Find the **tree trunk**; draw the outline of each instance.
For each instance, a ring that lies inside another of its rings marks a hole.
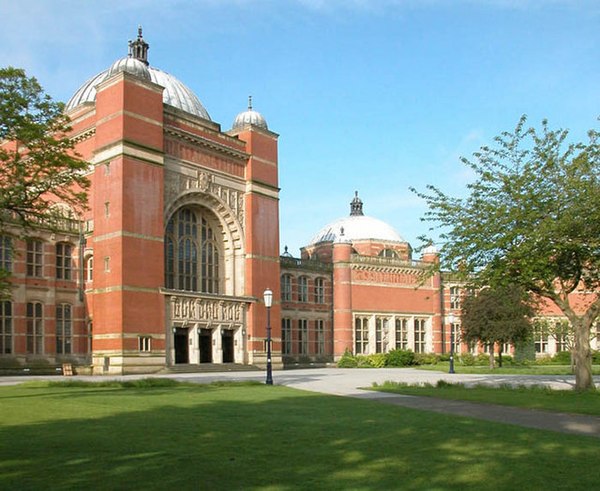
[[[502,342],[499,347],[499,357],[498,364],[499,368],[502,368]]]
[[[573,357],[575,365],[576,390],[579,391],[589,390],[595,388],[592,376],[592,356],[590,344],[590,334],[592,321],[586,323],[586,319],[577,318],[571,320],[574,330],[575,346],[573,352]]]
[[[494,365],[494,343],[490,343],[489,346],[489,366],[490,370],[493,370],[495,366]]]

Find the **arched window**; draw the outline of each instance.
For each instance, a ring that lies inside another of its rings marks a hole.
[[[56,354],[71,354],[72,350],[72,308],[70,304],[62,304],[56,305]]]
[[[0,268],[1,268],[8,272],[12,271],[12,242],[10,237],[6,236],[0,236]]]
[[[28,354],[43,354],[44,352],[43,305],[39,302],[29,302],[26,306],[27,333],[26,348]]]
[[[13,336],[12,302],[9,301],[0,301],[0,355],[8,354],[12,354]]]
[[[56,278],[64,280],[70,280],[72,271],[72,246],[67,243],[56,243]]]
[[[94,259],[93,261],[93,256],[89,256],[87,259],[86,264],[86,281],[88,281],[88,282],[93,280],[93,265]]]
[[[199,210],[185,208],[180,210],[172,217],[167,226],[165,241],[165,282],[167,288],[190,291],[200,291],[206,293],[219,293],[220,287],[220,263],[221,255],[216,233],[208,217]]]

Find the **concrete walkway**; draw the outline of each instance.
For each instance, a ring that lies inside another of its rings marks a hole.
[[[298,389],[334,395],[365,399],[417,409],[552,431],[590,436],[600,438],[600,417],[542,411],[488,404],[473,403],[432,398],[393,394],[363,390],[375,382],[381,384],[386,381],[403,382],[409,384],[436,383],[440,380],[468,385],[480,384],[497,385],[543,385],[558,389],[570,389],[574,387],[575,381],[573,376],[484,375],[454,374],[412,369],[347,369],[327,368],[325,369],[306,369],[279,371],[273,373],[274,383]],[[227,380],[265,380],[265,372],[248,372],[195,373],[181,374],[155,375],[150,377],[172,378],[178,380],[202,383]],[[0,377],[0,385],[12,385],[32,380],[63,379],[58,377]],[[94,381],[105,380],[109,377],[74,376],[69,379]],[[129,380],[149,377],[148,375],[129,375],[109,378],[120,380]],[[600,387],[600,377],[594,377],[595,384]]]

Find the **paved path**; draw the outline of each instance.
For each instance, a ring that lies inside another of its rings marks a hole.
[[[486,375],[456,374],[410,369],[346,369],[329,368],[325,369],[306,369],[279,371],[273,373],[274,383],[304,390],[335,395],[365,399],[417,409],[462,416],[546,430],[590,436],[600,438],[600,417],[541,411],[488,404],[482,404],[425,397],[392,394],[373,391],[366,391],[361,388],[372,386],[374,382],[381,384],[386,381],[404,382],[409,384],[428,383],[435,384],[440,380],[468,385],[481,384],[498,385],[507,384],[515,386],[522,385],[543,385],[559,389],[568,389],[574,387],[574,376]],[[156,377],[164,377],[201,383],[225,380],[264,380],[265,372],[250,372],[191,373],[185,374],[154,375]],[[31,380],[57,379],[57,377],[0,377],[0,385],[11,385]],[[129,380],[149,377],[147,375],[129,375],[109,378],[121,380]],[[75,376],[73,379],[94,381],[107,379],[108,377]],[[600,377],[594,377],[596,385],[600,387]]]

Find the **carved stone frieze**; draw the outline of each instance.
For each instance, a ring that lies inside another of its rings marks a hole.
[[[167,206],[182,194],[191,189],[196,189],[217,198],[226,209],[230,213],[237,219],[243,230],[244,226],[244,195],[241,191],[216,183],[213,176],[210,173],[198,170],[193,172],[193,176],[168,170],[165,173],[165,202]]]
[[[170,298],[170,305],[171,321],[180,322],[184,324],[189,323],[203,322],[208,324],[217,323],[224,323],[229,324],[233,327],[242,327],[245,323],[245,302],[238,300],[232,300],[218,299],[203,297],[193,297],[172,295]]]

